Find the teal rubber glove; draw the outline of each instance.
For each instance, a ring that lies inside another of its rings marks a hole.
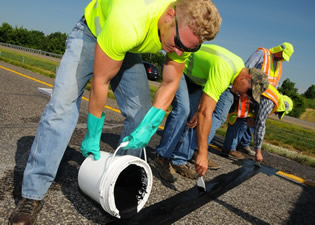
[[[144,148],[148,143],[158,128],[158,127],[161,123],[164,117],[165,113],[162,109],[158,109],[154,107],[150,107],[152,108],[148,111],[143,119],[136,129],[128,136],[124,138],[123,137],[123,142],[125,142],[129,141],[128,145],[123,148],[124,150],[133,149]]]
[[[89,153],[94,155],[94,159],[96,160],[100,159],[100,140],[104,122],[105,118],[105,114],[103,111],[101,118],[98,118],[93,115],[89,113],[88,115],[87,128],[88,128],[87,133],[81,145],[81,150],[82,154],[84,157],[88,157]]]

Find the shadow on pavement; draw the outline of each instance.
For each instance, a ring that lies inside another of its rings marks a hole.
[[[104,224],[114,219],[115,218],[105,212],[99,204],[92,200],[81,191],[78,185],[78,173],[80,166],[85,159],[79,151],[68,146],[61,161],[56,177],[44,199],[45,203],[44,207],[53,208],[62,207],[62,205],[58,205],[54,203],[56,199],[61,199],[55,196],[54,195],[56,191],[61,191],[64,195],[73,205],[76,210],[85,218],[95,223]],[[21,198],[21,191],[23,174],[34,138],[34,136],[24,136],[18,140],[17,149],[15,156],[16,165],[13,172],[9,172],[5,179],[8,181],[8,177],[13,177],[12,182],[7,183],[7,188],[2,192],[13,190],[12,193],[16,204]],[[119,138],[119,135],[106,135],[105,141],[109,139],[108,144],[114,146],[115,141],[117,142]]]
[[[126,220],[117,220],[109,224],[148,224],[171,224],[211,201],[216,199],[223,194],[238,186],[258,173],[263,172],[264,168],[258,168],[254,166],[254,162],[250,160],[244,160],[242,167],[229,173],[220,175],[211,180],[206,182],[206,192],[200,190],[195,185],[194,187],[146,208],[140,211],[137,215],[130,219]],[[262,220],[260,224],[265,224]],[[257,221],[256,216],[253,220]]]
[[[248,221],[257,224],[266,224],[265,222],[217,199],[221,195],[236,187],[260,172],[272,176],[276,174],[277,170],[264,165],[260,168],[255,168],[253,160],[244,160],[241,167],[229,173],[220,175],[211,180],[206,182],[207,192],[200,192],[196,186],[192,188],[141,210],[136,216],[128,220],[119,220],[113,217],[104,211],[100,205],[81,192],[77,182],[78,170],[84,159],[80,152],[75,149],[68,147],[60,164],[55,180],[48,191],[49,199],[45,204],[51,204],[50,208],[59,207],[54,202],[54,192],[61,190],[64,195],[72,204],[77,211],[79,213],[88,220],[95,223],[104,224],[108,223],[113,224],[171,224],[211,201],[215,201]],[[7,184],[4,190],[0,190],[0,199],[3,194],[13,189],[12,193],[16,203],[21,197],[21,186],[23,173],[34,137],[32,136],[26,136],[19,139],[17,145],[17,149],[15,157],[16,163],[13,173],[13,180],[10,170],[5,178]],[[288,224],[312,224],[315,220],[314,212],[315,208],[315,202],[312,200],[315,195],[315,188],[307,186],[303,186],[304,190],[295,206],[287,223]],[[103,135],[101,140],[114,148],[119,139],[119,135],[109,134]],[[153,159],[153,150],[149,147],[147,152],[150,152],[149,157]],[[154,175],[159,178],[157,171],[153,170]]]

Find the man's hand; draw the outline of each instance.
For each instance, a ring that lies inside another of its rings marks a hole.
[[[197,117],[198,119],[198,112],[194,114],[191,120],[186,123],[186,124],[189,128],[193,128],[197,126],[198,121]]]
[[[196,172],[197,172],[199,176],[203,176],[205,175],[208,168],[208,154],[206,151],[205,153],[198,151],[197,154],[195,166]]]
[[[263,157],[261,151],[261,149],[256,149],[255,160],[260,163],[263,161]]]
[[[158,128],[164,117],[165,113],[163,110],[155,108],[156,107],[150,107],[152,108],[148,111],[143,119],[136,129],[128,136],[124,138],[123,137],[123,142],[125,142],[129,141],[128,145],[122,149],[125,149],[123,150],[134,149],[143,148],[147,145],[151,138]]]

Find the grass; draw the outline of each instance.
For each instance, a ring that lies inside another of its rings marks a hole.
[[[52,61],[48,59],[43,59],[42,57],[38,57],[24,53],[19,52],[0,47],[0,53],[1,51],[0,60],[1,60],[9,63],[29,70],[49,77],[51,78],[55,78],[56,74],[56,70],[60,63],[56,61]],[[150,96],[152,101],[153,101],[156,90],[157,91],[158,87],[150,85]],[[115,97],[114,93],[110,90],[108,94],[109,99],[110,98],[115,99]],[[90,90],[90,83],[88,83],[86,87],[87,90]]]
[[[264,140],[263,149],[266,151],[281,155],[309,166],[315,167],[315,142],[315,131],[306,129],[279,121],[268,119],[266,126],[266,132]],[[17,52],[12,50],[8,50],[0,47],[1,54],[0,59],[9,63],[32,71],[53,78],[55,77],[56,68],[57,68],[60,62],[52,61],[24,53]],[[307,112],[303,117],[309,121],[315,121],[315,109],[307,110]],[[217,130],[217,134],[223,136],[225,135],[227,128],[226,122],[222,127]],[[150,85],[150,95],[152,102],[158,87]],[[116,98],[111,90],[107,93],[109,98]],[[88,90],[91,88],[89,83],[86,88]],[[24,64],[22,62],[24,56]],[[171,110],[171,106],[167,113]]]
[[[306,112],[305,112],[301,115],[300,119],[308,121],[313,122],[315,123],[315,109],[308,108],[307,110],[306,108]]]
[[[4,61],[17,66],[30,70],[34,72],[42,74],[49,77],[54,78],[55,76],[56,70],[59,64],[59,62],[53,61],[39,57],[33,56],[26,53],[17,53],[17,52],[13,50],[9,50],[4,48],[0,48],[1,53],[0,58],[0,60]]]
[[[263,144],[263,150],[269,152],[285,157],[298,162],[304,165],[315,167],[315,131],[304,128],[279,121],[270,119],[268,119],[266,125],[266,131]],[[224,123],[221,128],[217,130],[216,134],[224,137],[226,133],[227,129],[227,123]],[[253,143],[250,144],[253,145]]]
[[[292,151],[295,151],[299,153],[303,152],[303,154],[315,157],[315,131],[307,129],[294,125],[275,120],[267,119],[265,139],[269,142],[268,143],[286,148]]]
[[[284,148],[267,143],[263,143],[263,148],[264,150],[284,157],[295,161],[300,163],[311,167],[315,167],[315,158],[310,156],[299,153],[295,151],[291,151],[285,148]]]

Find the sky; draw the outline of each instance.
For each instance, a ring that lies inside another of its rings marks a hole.
[[[280,86],[287,77],[294,83],[300,94],[304,93],[312,84],[315,84],[315,73],[311,65],[315,62],[315,0],[267,0],[263,1],[247,0],[213,0],[217,7],[222,17],[222,23],[220,31],[214,40],[206,43],[216,44],[226,48],[238,55],[245,61],[259,47],[271,48],[285,42],[290,42],[294,47],[294,53],[289,62],[284,62],[282,77],[280,81]],[[85,6],[91,1],[87,0],[55,0],[51,1],[43,0],[22,0],[10,1],[6,0],[1,2],[0,13],[0,24],[6,22],[14,27],[23,27],[29,30],[36,30],[44,32],[46,35],[56,32],[69,33],[75,24],[83,14]]]

